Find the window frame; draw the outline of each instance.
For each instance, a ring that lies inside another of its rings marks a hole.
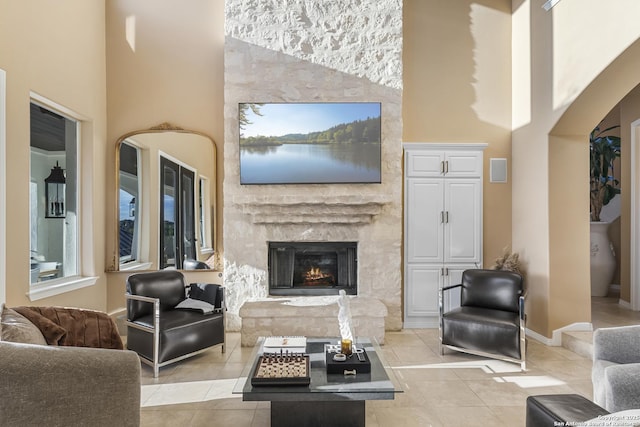
[[[140,260],[141,256],[141,233],[139,218],[144,212],[142,200],[143,187],[142,176],[145,176],[142,172],[142,148],[137,144],[132,141],[123,140],[117,154],[119,157],[122,152],[122,145],[126,145],[134,149],[136,154],[136,166],[137,170],[136,179],[137,187],[135,224],[134,228],[135,250],[135,256],[132,260],[131,254],[127,257],[122,257],[118,256],[119,269],[124,270],[137,268],[143,264],[150,264]],[[118,158],[118,173],[121,174],[121,162]],[[122,191],[121,186],[122,177],[118,177],[118,182],[120,183],[118,191]],[[120,222],[120,208],[118,205],[118,216],[117,221]],[[119,252],[119,248],[115,249]],[[117,199],[120,200],[120,195]]]
[[[190,207],[192,214],[191,228],[193,228],[194,254],[193,259],[197,258],[199,246],[199,227],[198,223],[199,219],[197,215],[198,209],[197,181],[196,177],[199,177],[196,168],[184,162],[161,150],[158,150],[158,172],[159,176],[158,179],[160,191],[158,197],[160,220],[159,238],[158,265],[161,270],[167,268],[175,268],[182,269],[182,262],[184,261],[185,249],[184,243],[180,244],[179,249],[174,255],[175,260],[173,265],[165,266],[162,256],[163,250],[165,248],[163,219],[164,215],[164,188],[163,184],[164,180],[164,166],[170,166],[176,173],[176,190],[174,211],[176,220],[175,228],[175,236],[177,240],[183,242],[185,235],[185,221],[183,215],[183,210],[185,201],[182,196],[183,192],[183,178],[188,175],[192,181],[190,194],[191,200]]]
[[[211,192],[211,181],[207,176],[199,175],[198,180],[198,188],[199,192],[198,196],[199,222],[199,233],[200,241],[198,247],[201,254],[210,254],[214,253],[213,243],[213,235],[212,231],[213,227],[213,219],[209,208],[211,205],[211,200],[210,196]]]
[[[30,302],[95,285],[99,277],[92,274],[94,253],[93,242],[92,201],[89,184],[93,182],[91,166],[83,168],[82,164],[94,164],[88,156],[87,151],[82,149],[83,141],[87,144],[92,144],[91,121],[86,117],[45,97],[31,91],[29,106],[33,103],[63,116],[70,118],[76,122],[76,173],[77,179],[76,188],[77,208],[76,241],[77,248],[76,261],[77,269],[75,275],[45,281],[29,285],[28,295]],[[31,168],[31,163],[29,159],[29,168]],[[31,233],[31,224],[28,231]]]

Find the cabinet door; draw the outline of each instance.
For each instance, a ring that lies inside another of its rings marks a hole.
[[[455,179],[445,181],[444,197],[445,201],[445,236],[444,263],[481,263],[482,206],[481,197],[482,188],[480,180]]]
[[[462,275],[466,267],[456,266],[445,267],[446,274],[443,281],[443,286],[450,286],[460,284]],[[460,288],[456,288],[450,290],[445,293],[443,305],[444,305],[444,312],[447,312],[455,308],[460,306]]]
[[[437,180],[418,178],[411,178],[406,181],[406,215],[405,238],[407,242],[407,262],[412,263],[432,263],[436,262],[443,263],[443,249],[444,235],[441,220],[443,209],[443,198],[444,184],[443,180]]]
[[[405,153],[405,166],[406,175],[410,177],[443,177],[445,153],[443,151],[423,150],[412,150],[408,149]]]
[[[405,298],[405,317],[412,317],[438,316],[439,312],[438,307],[438,290],[442,283],[441,268],[436,266],[414,265],[408,265],[406,275],[407,284]]]
[[[453,152],[447,152],[445,158],[445,177],[478,177],[482,176],[483,160],[482,152],[474,151],[457,151]]]

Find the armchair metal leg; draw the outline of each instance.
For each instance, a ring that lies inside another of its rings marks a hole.
[[[154,319],[153,342],[153,362],[154,378],[157,378],[159,374],[159,359],[160,337],[160,303],[159,299],[154,302]]]
[[[525,302],[525,297],[521,296],[519,299],[519,324],[520,346],[521,371],[524,372],[526,371],[526,325]]]

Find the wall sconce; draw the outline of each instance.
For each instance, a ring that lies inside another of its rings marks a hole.
[[[57,163],[52,169],[50,175],[45,180],[46,210],[45,218],[64,218],[66,213],[65,208],[65,199],[66,195],[65,186],[66,181],[63,169]]]
[[[133,198],[132,198],[129,204],[129,217],[135,217],[135,209],[136,201],[135,197]]]

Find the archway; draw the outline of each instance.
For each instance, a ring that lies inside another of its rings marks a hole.
[[[637,40],[605,68],[570,105],[561,116],[549,134],[549,158],[550,166],[558,155],[565,164],[550,171],[555,182],[572,182],[570,174],[581,168],[577,165],[586,161],[588,135],[592,128],[617,104],[640,83],[640,78],[636,71],[640,65],[640,40]],[[562,266],[558,265],[550,270],[550,288],[562,289],[565,285],[562,281],[574,274],[579,275],[584,268],[588,268],[588,263],[576,263]],[[577,219],[562,232],[566,241],[580,241],[582,237],[587,234],[587,220],[582,218],[582,202],[579,207],[573,206],[573,215]],[[560,185],[549,187],[549,218],[557,218],[567,215],[567,207],[561,194],[567,190]],[[623,216],[634,219],[636,234],[638,229],[637,217],[640,213],[640,209],[633,213],[633,206],[638,206],[638,200],[630,204],[624,202],[624,198],[634,196],[638,187],[633,187],[637,177],[622,185],[631,190],[623,193]],[[638,269],[638,248],[631,248],[632,257],[631,302],[635,309],[640,308],[637,301],[640,297]],[[561,256],[560,251],[570,249],[569,245],[557,247],[550,243],[551,257]],[[638,143],[638,134],[629,127],[625,131],[629,140]],[[590,292],[590,286],[582,286],[578,292]],[[637,244],[638,239],[631,238],[631,244]],[[563,309],[560,307],[550,307],[550,311]],[[584,193],[584,207],[589,204]],[[634,160],[637,170],[640,165]],[[550,305],[554,300],[550,294]]]

